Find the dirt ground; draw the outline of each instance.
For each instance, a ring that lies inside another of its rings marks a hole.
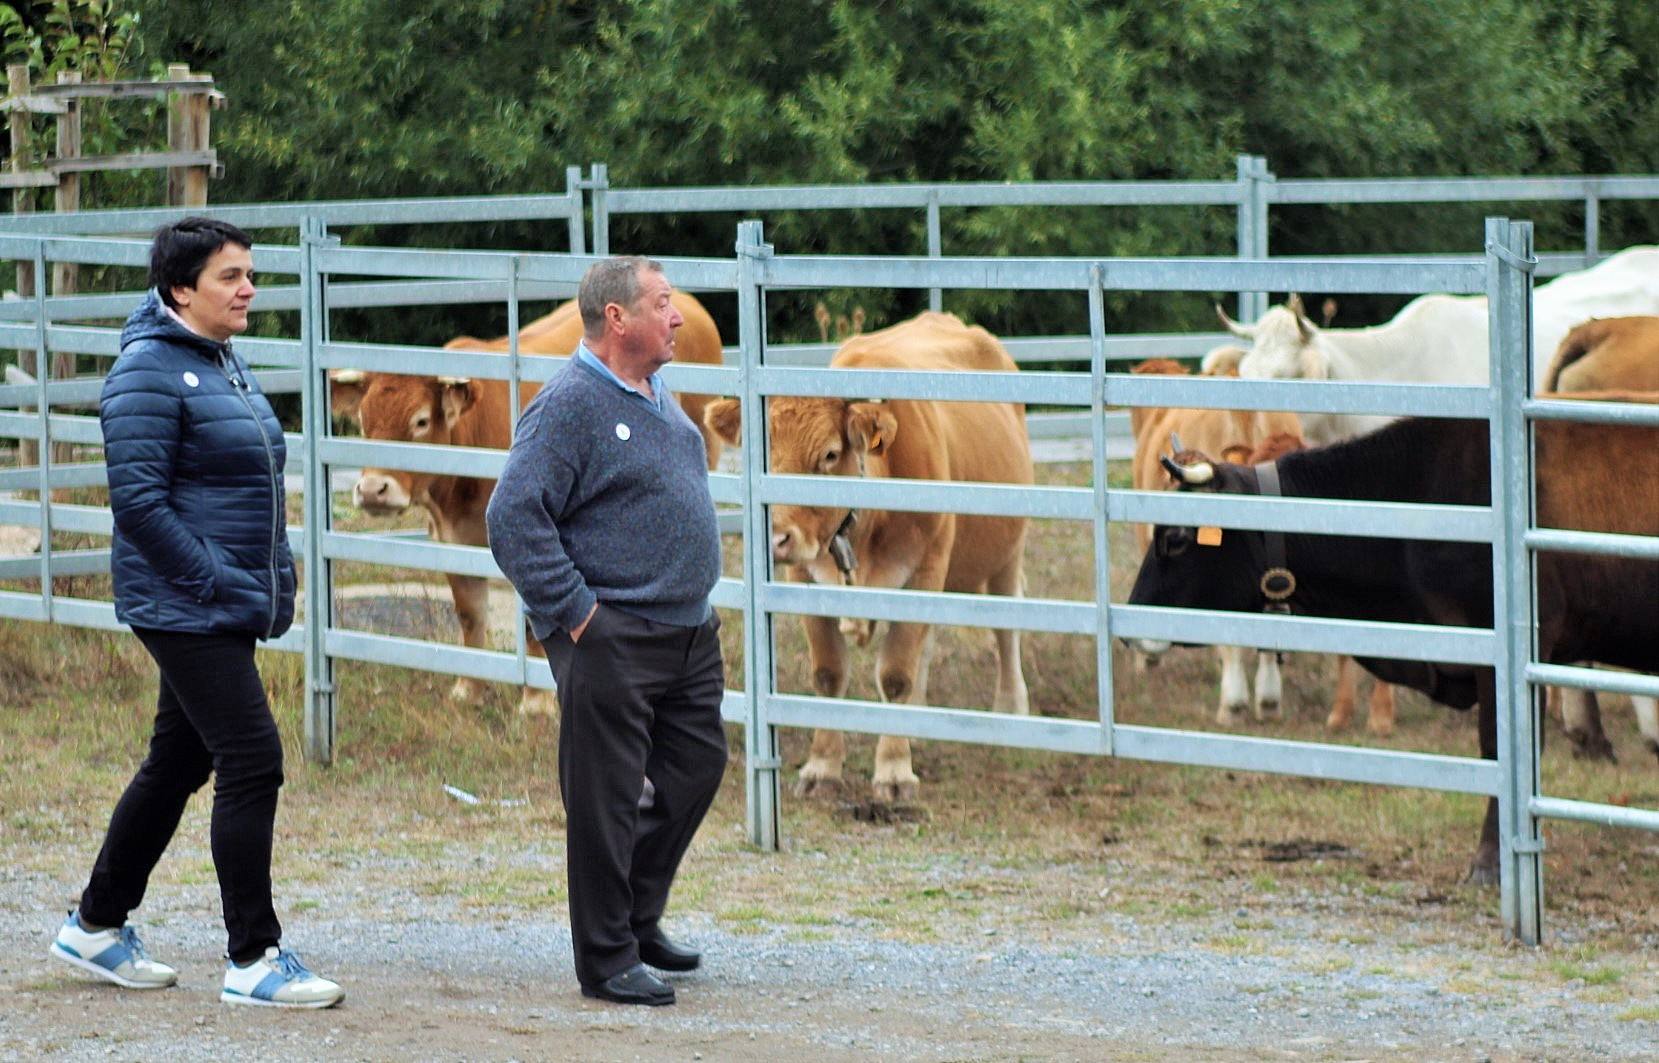
[[[351,765],[293,770],[279,821],[276,879],[287,942],[349,991],[341,1008],[313,1014],[230,1008],[216,1001],[223,943],[207,836],[207,799],[197,796],[136,917],[154,954],[182,969],[180,987],[142,995],[95,983],[44,954],[54,927],[75,898],[121,780],[115,762],[100,765],[109,780],[77,794],[8,791],[0,843],[0,1060],[276,1058],[362,1060],[1034,1060],[1169,1059],[1470,1060],[1653,1059],[1659,1032],[1659,932],[1650,909],[1627,913],[1569,872],[1550,911],[1548,944],[1533,950],[1504,942],[1493,893],[1457,881],[1476,810],[1443,849],[1399,831],[1358,838],[1340,823],[1352,788],[1296,783],[1331,829],[1222,838],[1205,829],[1215,807],[1261,795],[1275,780],[1121,765],[1110,781],[1094,774],[1101,762],[932,745],[919,753],[919,768],[940,781],[933,801],[895,814],[861,800],[786,805],[786,847],[771,854],[747,846],[738,762],[686,864],[671,910],[672,932],[706,951],[704,970],[673,978],[681,998],[671,1009],[624,1008],[581,998],[569,967],[561,818],[550,777],[478,789],[486,804],[467,807],[444,795],[436,779],[371,777]],[[1596,873],[1646,880],[1659,848],[1640,835],[1621,858],[1593,849]],[[1196,783],[1209,802],[1189,796],[1196,834],[1133,812],[1140,802],[1170,802]],[[952,780],[961,771],[1004,800],[976,802]],[[532,723],[523,737],[550,745],[550,730]],[[1115,817],[1088,810],[1097,799],[1117,807]]]

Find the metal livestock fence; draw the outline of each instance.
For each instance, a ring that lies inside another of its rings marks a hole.
[[[745,439],[766,439],[764,396],[793,395],[1012,401],[1082,408],[1092,424],[1092,487],[1038,487],[773,475],[758,450],[743,454],[740,473],[710,476],[716,501],[742,506],[743,577],[719,581],[714,604],[744,613],[747,690],[729,692],[723,715],[745,729],[749,830],[755,845],[772,849],[780,837],[777,726],[803,726],[1043,749],[1496,796],[1501,810],[1501,905],[1506,926],[1522,941],[1537,942],[1542,929],[1540,816],[1659,829],[1659,812],[1563,801],[1540,794],[1531,688],[1540,682],[1659,695],[1659,679],[1540,664],[1531,655],[1531,551],[1549,547],[1659,559],[1659,540],[1530,528],[1529,420],[1550,416],[1654,424],[1656,410],[1531,400],[1527,324],[1534,259],[1529,224],[1490,220],[1484,256],[1379,262],[1345,260],[852,258],[775,255],[756,221],[739,225],[734,259],[663,259],[677,285],[736,294],[739,310],[738,358],[731,366],[667,366],[675,390],[739,395],[749,422]],[[512,337],[523,292],[573,285],[595,256],[342,247],[330,238],[321,216],[304,218],[298,246],[257,246],[262,271],[297,276],[298,338],[239,340],[267,380],[298,385],[304,430],[288,437],[291,468],[303,470],[305,522],[288,533],[305,570],[306,617],[273,647],[305,654],[307,755],[332,757],[337,706],[336,661],[359,659],[551,689],[549,671],[527,655],[520,623],[513,653],[388,636],[339,626],[334,615],[333,564],[350,560],[493,578],[499,574],[487,550],[334,529],[329,472],[356,465],[481,477],[498,476],[505,452],[335,438],[329,421],[326,372],[333,367],[471,376],[519,383],[549,379],[559,361],[499,354],[330,341],[328,323],[341,277],[486,287],[505,303]],[[1493,666],[1501,694],[1497,761],[1124,725],[1114,719],[1111,644],[1117,637],[1193,641]],[[1492,388],[1127,376],[1107,372],[1106,291],[1283,290],[1317,287],[1330,291],[1487,293],[1491,310]],[[1490,422],[1492,505],[1461,507],[1199,496],[1108,489],[1105,409],[1121,404],[1484,418]],[[1198,612],[1112,604],[1108,521],[1169,522],[1493,544],[1494,630]],[[1098,710],[1095,720],[1038,718],[779,693],[773,663],[773,617],[787,613],[1015,628],[1093,637],[1097,656]],[[766,344],[764,307],[769,288],[857,286],[1074,291],[1090,308],[1090,371],[1010,374],[846,371],[775,363]],[[1091,525],[1097,586],[1092,601],[1002,598],[782,583],[772,576],[766,507],[781,502],[1063,519]],[[42,537],[40,556],[0,559],[0,578],[39,579],[39,592],[0,591],[0,616],[114,629],[111,603],[53,594],[52,577],[108,570],[108,551],[56,551],[53,531],[109,535],[108,509],[52,501],[52,489],[104,483],[100,463],[54,466],[46,456],[40,467],[0,473],[0,489],[39,491],[38,500],[0,499],[0,523],[34,523]],[[99,445],[96,418],[52,410],[94,399],[98,380],[39,381],[0,392],[0,404],[33,404],[34,413],[0,413],[0,436]],[[135,266],[145,259],[142,241],[0,235],[0,257]],[[42,294],[27,317],[0,321],[0,345],[114,354],[113,331],[56,323]]]

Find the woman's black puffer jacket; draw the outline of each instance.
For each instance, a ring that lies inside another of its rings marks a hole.
[[[282,636],[293,620],[296,574],[287,540],[282,475],[286,451],[280,423],[248,370],[229,347],[192,332],[169,314],[154,290],[124,325],[121,352],[103,387],[100,411],[114,524],[112,561],[117,619],[130,626],[196,633],[249,633],[264,639]]]

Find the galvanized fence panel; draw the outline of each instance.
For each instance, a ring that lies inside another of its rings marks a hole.
[[[1545,681],[1647,692],[1655,680],[1533,662],[1525,624],[1496,631],[1201,613],[1112,605],[1105,594],[1106,520],[1219,520],[1229,526],[1376,533],[1379,518],[1398,536],[1496,543],[1495,615],[1511,619],[1528,591],[1528,551],[1565,544],[1586,550],[1652,557],[1653,541],[1528,528],[1526,421],[1548,417],[1640,421],[1650,413],[1563,403],[1524,403],[1525,323],[1529,302],[1530,230],[1500,222],[1485,259],[1412,258],[1389,261],[898,259],[777,256],[762,242],[758,222],[743,225],[735,260],[670,260],[675,281],[737,292],[740,314],[737,367],[669,367],[675,386],[742,395],[753,439],[765,439],[765,395],[801,394],[1043,402],[1081,407],[1095,434],[1095,485],[1086,489],[834,481],[770,475],[757,451],[745,454],[740,475],[710,478],[718,499],[743,502],[744,578],[720,582],[715,602],[745,611],[749,690],[727,698],[726,718],[746,724],[751,838],[762,847],[778,843],[778,725],[807,725],[1106,754],[1496,795],[1504,807],[1505,922],[1524,940],[1536,940],[1539,926],[1537,816],[1555,816],[1653,827],[1654,813],[1591,807],[1538,794],[1535,735],[1525,706],[1529,685]],[[1170,636],[1188,639],[1494,665],[1505,697],[1498,762],[1125,726],[1114,723],[1110,703],[1110,638]],[[1108,373],[1100,301],[1105,290],[1287,290],[1316,280],[1324,290],[1489,292],[1497,397],[1475,388],[1156,379]],[[1173,494],[1107,491],[1100,442],[1107,403],[1386,412],[1493,419],[1493,506],[1413,508],[1301,500],[1209,499],[1207,507]],[[819,699],[776,693],[771,632],[778,612],[912,619],[1094,635],[1102,680],[1099,720],[1003,719],[984,712]],[[805,587],[771,580],[765,506],[785,500],[1091,520],[1099,585],[1093,601],[999,601],[864,588]],[[828,371],[777,366],[765,344],[764,301],[768,287],[880,286],[1076,290],[1090,300],[1089,373],[945,374]],[[331,344],[326,330],[334,293],[350,285],[324,282],[331,275],[388,277],[391,285],[430,283],[436,277],[497,292],[512,322],[527,283],[570,284],[593,257],[340,248],[314,213],[298,247],[264,249],[299,276],[300,340],[243,341],[298,373],[307,432],[290,440],[311,485],[327,484],[330,466],[344,463],[490,476],[498,472],[503,452],[329,439],[326,370],[354,358],[391,368],[438,365],[435,349]],[[550,688],[546,669],[529,667],[521,634],[512,654],[340,629],[332,622],[332,560],[366,560],[464,574],[497,575],[485,550],[334,532],[327,489],[307,490],[305,528],[289,530],[307,566],[308,616],[275,646],[307,653],[307,751],[322,760],[332,754],[335,719],[334,658],[371,660]],[[96,570],[100,551],[60,554],[51,548],[52,529],[109,534],[108,509],[50,503],[0,502],[0,518],[31,516],[43,529],[40,594],[0,593],[0,615],[114,628],[109,604],[53,597],[51,576]],[[0,435],[98,443],[96,420],[51,413],[53,403],[87,401],[84,382],[38,383],[0,396],[39,406],[33,415],[0,414]],[[52,255],[130,262],[133,243],[0,235],[0,247],[44,265]],[[0,327],[30,333],[40,358],[62,343],[107,349],[99,332],[48,325],[52,308],[38,295],[31,316]],[[469,373],[511,382],[542,379],[547,368],[519,358],[515,346],[505,355],[464,356]],[[58,482],[45,455],[32,489],[96,482],[96,468],[78,465]]]

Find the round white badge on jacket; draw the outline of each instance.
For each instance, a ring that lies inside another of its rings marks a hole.
[[[615,427],[615,434],[619,440],[626,441],[630,439],[631,433],[629,426],[624,423],[618,423]]]
[[[190,371],[185,371],[182,376],[183,381],[190,387],[194,388],[199,386],[200,381],[196,374]]]

